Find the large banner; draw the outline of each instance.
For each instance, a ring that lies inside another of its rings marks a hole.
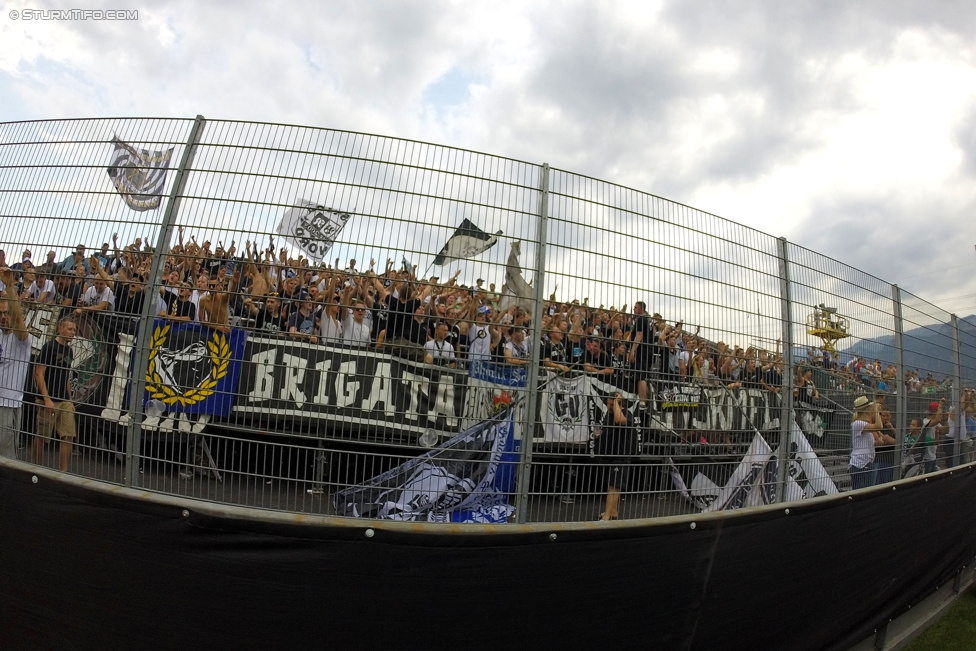
[[[189,414],[205,414],[225,418],[230,415],[240,375],[247,332],[238,328],[232,329],[227,333],[205,327],[196,323],[183,323],[156,319],[151,337],[146,382],[146,400],[161,401],[168,411],[182,411]]]
[[[397,430],[419,434],[431,429],[438,433],[456,434],[460,429],[466,381],[464,372],[446,367],[424,364],[366,350],[301,343],[286,338],[252,337],[247,342],[237,398],[232,413],[300,421],[321,420],[369,430]]]
[[[200,433],[212,418],[229,417],[234,402],[243,362],[247,330],[233,329],[226,333],[196,324],[156,319],[151,336],[145,393],[142,398],[146,416],[142,426],[149,430],[179,430]],[[124,425],[129,423],[132,370],[135,362],[135,336],[121,328],[116,335],[115,362],[101,415],[104,419]]]
[[[150,430],[171,416],[195,432],[214,419],[275,423],[269,430],[328,437],[330,429],[354,430],[359,438],[377,441],[402,432],[414,436],[431,432],[444,439],[488,418],[508,404],[515,404],[515,440],[521,440],[525,413],[526,369],[487,362],[473,363],[466,370],[430,365],[369,350],[303,343],[286,337],[249,336],[243,328],[221,333],[200,326],[157,320],[154,325],[145,403]],[[653,431],[778,432],[781,396],[759,389],[730,389],[687,383],[664,384],[651,397],[646,417],[634,420]],[[71,388],[76,401],[102,408],[102,417],[126,425],[131,370],[134,359],[135,331],[133,319],[116,315],[83,316],[73,347],[76,368]],[[565,378],[546,372],[540,382],[536,437],[550,444],[587,445],[605,417],[605,398],[619,389],[612,384],[588,375]],[[824,431],[844,426],[842,413],[818,405],[794,402],[797,426],[814,445],[823,446]],[[60,307],[39,305],[26,313],[35,353],[55,333]],[[621,391],[636,413],[638,395]]]

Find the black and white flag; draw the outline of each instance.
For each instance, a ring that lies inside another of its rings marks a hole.
[[[276,232],[285,240],[303,251],[310,260],[320,263],[329,251],[350,217],[350,214],[322,206],[306,200],[300,200],[297,206],[289,209],[283,215]]]
[[[114,137],[112,141],[114,147],[110,163],[107,171],[115,187],[130,208],[137,211],[156,210],[160,205],[173,148],[163,151],[151,151],[135,148]]]
[[[434,265],[440,266],[451,260],[471,258],[493,247],[498,242],[498,236],[503,235],[501,230],[492,235],[483,231],[469,220],[465,218],[461,224],[447,242],[433,261]]]
[[[408,521],[503,522],[515,512],[508,497],[514,488],[514,473],[516,461],[510,406],[489,419],[466,430],[434,449],[363,483],[338,492],[334,499],[335,515]]]

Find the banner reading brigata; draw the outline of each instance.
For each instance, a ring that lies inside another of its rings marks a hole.
[[[234,414],[251,414],[269,418],[320,419],[380,430],[402,430],[419,434],[431,428],[445,434],[459,431],[464,402],[466,375],[463,371],[413,362],[393,356],[356,349],[335,348],[275,338],[255,337],[248,340]]]

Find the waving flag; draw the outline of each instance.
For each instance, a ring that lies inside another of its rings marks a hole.
[[[461,224],[447,242],[433,261],[434,265],[440,266],[451,260],[470,258],[483,252],[494,246],[498,240],[498,236],[502,235],[501,229],[493,235],[484,232],[469,220],[465,218]]]
[[[130,208],[136,211],[144,211],[156,209],[160,206],[162,194],[164,190],[167,172],[174,148],[163,151],[151,151],[135,148],[116,138],[112,139],[114,147],[110,164],[107,171],[115,187]]]
[[[276,232],[290,243],[303,251],[310,260],[320,263],[328,252],[350,218],[350,214],[322,206],[306,200],[300,200],[297,206],[289,209],[283,215]]]

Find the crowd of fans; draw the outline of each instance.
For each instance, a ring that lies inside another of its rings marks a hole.
[[[591,307],[588,300],[558,301],[554,293],[543,306],[541,338],[527,337],[532,319],[528,301],[505,300],[492,284],[459,285],[459,272],[449,279],[419,278],[407,263],[397,270],[389,259],[381,272],[372,260],[364,271],[351,259],[343,269],[340,261],[316,266],[301,254],[294,258],[287,247],[276,249],[273,235],[265,249],[248,240],[240,252],[236,243],[186,240],[182,226],[164,262],[163,286],[153,300],[152,314],[173,320],[196,322],[226,332],[233,326],[252,328],[255,332],[318,344],[372,348],[431,364],[457,366],[472,360],[525,366],[534,355],[546,369],[562,374],[591,373],[647,401],[654,382],[661,380],[695,381],[704,385],[782,390],[784,362],[778,341],[774,351],[709,341],[680,321],[671,324],[638,300],[632,307]],[[23,301],[67,307],[79,314],[86,311],[138,316],[144,305],[154,250],[140,238],[120,247],[117,236],[92,253],[82,244],[63,260],[50,250],[42,264],[35,264],[32,250],[24,249],[20,261],[8,265],[16,272],[17,290]],[[822,349],[812,348],[805,364],[800,364],[793,383],[796,397],[811,402],[821,399],[809,369],[818,367],[829,372],[831,389],[861,392],[867,387],[883,392],[895,390],[896,367],[855,357],[842,365]],[[920,392],[946,385],[917,371],[905,371],[907,391]],[[0,268],[10,263],[0,250]]]

